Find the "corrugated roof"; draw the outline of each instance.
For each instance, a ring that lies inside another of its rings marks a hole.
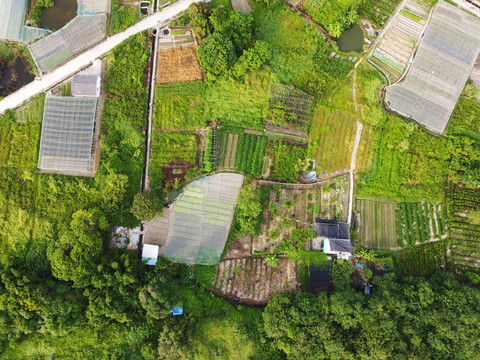
[[[437,134],[443,133],[480,51],[480,20],[456,7],[441,1],[434,10],[426,31],[422,38],[412,64],[404,81],[386,88],[385,102],[390,109],[407,118],[413,119],[430,131]]]
[[[321,222],[313,224],[313,228],[316,232],[319,237],[327,237],[333,239],[333,238],[338,239],[350,239],[349,229],[349,225],[342,223],[325,223]]]
[[[24,24],[27,1],[25,0],[0,0],[0,40],[5,40],[18,41]]]
[[[99,77],[95,75],[85,74],[78,74],[73,77],[72,84],[72,95],[76,96],[99,97]]]

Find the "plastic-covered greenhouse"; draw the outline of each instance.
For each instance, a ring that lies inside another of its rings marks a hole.
[[[52,33],[52,31],[45,29],[38,28],[29,26],[24,26],[20,36],[20,41],[24,42],[25,44],[29,44],[35,41]]]
[[[18,41],[24,24],[27,1],[25,0],[0,0],[0,40],[5,40]]]
[[[174,203],[170,220],[170,230],[165,251],[165,256],[173,261],[190,264],[214,265],[219,261],[231,227],[238,194],[243,183],[244,175],[229,173],[221,173],[212,176],[200,179],[188,185],[185,190]]]
[[[110,8],[110,1],[108,0],[78,0],[78,11],[77,9],[78,14],[87,14],[104,13],[108,13]]]
[[[84,172],[90,172],[94,170],[93,145],[96,114],[97,99],[93,98],[85,98],[63,97],[52,96],[46,98],[45,103],[40,145],[38,165],[39,169],[46,170]]]
[[[51,35],[36,42],[28,47],[29,48],[36,63],[41,72],[47,71],[100,41],[105,37],[106,29],[106,22],[107,18],[105,14],[99,14],[97,15],[82,15],[77,17],[64,27]]]
[[[416,55],[404,82],[387,87],[385,100],[388,107],[401,115],[416,121],[430,131],[439,134],[443,133],[464,86],[472,70],[480,50],[480,20],[456,7],[440,1],[434,11],[425,33],[420,42]]]

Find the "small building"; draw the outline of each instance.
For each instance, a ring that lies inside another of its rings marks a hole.
[[[314,265],[309,265],[310,279],[310,288],[328,288],[331,284],[331,276],[330,274],[331,266],[329,261],[327,264],[318,266]]]
[[[317,234],[317,237],[312,240],[312,250],[323,251],[326,255],[335,256],[340,259],[349,260],[353,253],[354,249],[352,242],[350,239],[349,224],[325,221],[318,220],[320,221],[313,224],[313,228]]]
[[[75,97],[100,97],[100,87],[101,81],[100,76],[92,74],[83,74],[79,73],[81,74],[74,75],[72,82],[72,95]]]
[[[156,245],[145,244],[143,245],[142,254],[142,261],[147,260],[147,265],[156,265],[158,258],[159,251],[159,247]]]

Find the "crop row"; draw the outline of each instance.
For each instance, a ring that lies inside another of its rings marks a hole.
[[[446,218],[445,207],[437,204],[429,203],[400,203],[397,208],[396,212],[397,220],[397,240],[399,245],[404,243],[410,246],[435,239],[439,239],[442,235],[445,235],[447,230],[445,218]]]
[[[216,168],[216,163],[215,158],[216,158],[214,142],[215,132],[215,130],[208,129],[205,142],[205,149],[203,157],[203,171],[207,172],[208,173],[214,171]]]
[[[437,242],[422,245],[406,249],[401,251],[397,260],[396,261],[396,268],[406,275],[421,276],[427,276],[432,274],[437,270],[444,267],[446,263],[446,258],[447,250],[445,242],[442,240]]]
[[[235,163],[235,169],[242,172],[246,175],[252,175],[255,177],[260,177],[262,172],[263,159],[266,153],[267,143],[267,137],[248,134],[242,134],[239,138],[236,152]]]

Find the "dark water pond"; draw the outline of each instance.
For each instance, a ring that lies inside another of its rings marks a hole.
[[[357,24],[353,24],[349,29],[345,30],[341,36],[337,39],[337,45],[340,51],[345,52],[355,51],[356,52],[362,52],[363,50],[364,38],[364,34],[362,28]]]
[[[61,28],[74,18],[77,14],[77,9],[78,5],[76,0],[55,0],[53,7],[49,8],[45,8],[42,10],[42,14],[40,18],[40,27],[46,29],[54,31],[58,30]]]
[[[6,61],[0,59],[0,97],[4,97],[15,91],[34,80],[35,76],[30,72],[28,67],[22,58],[17,58],[15,62],[14,66],[9,67]]]

